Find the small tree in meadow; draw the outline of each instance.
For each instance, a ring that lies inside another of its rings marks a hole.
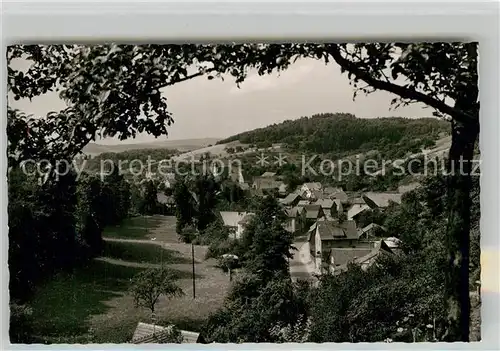
[[[179,278],[171,271],[162,266],[161,268],[154,268],[143,271],[134,277],[132,281],[131,292],[134,299],[135,308],[142,307],[150,309],[153,316],[155,310],[155,306],[159,299],[162,295],[168,298],[179,297],[184,295],[183,290],[174,283]]]

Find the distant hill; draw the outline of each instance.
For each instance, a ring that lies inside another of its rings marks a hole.
[[[320,153],[334,153],[338,154],[376,150],[400,149],[405,152],[433,146],[435,140],[450,132],[449,122],[435,118],[407,118],[397,117],[375,118],[358,118],[351,114],[341,113],[324,113],[272,125],[239,134],[219,141],[220,144],[236,141],[246,144],[252,144],[258,146],[265,146],[274,143],[281,143],[290,150]]]
[[[90,143],[83,149],[83,153],[94,156],[103,153],[110,153],[108,152],[116,153],[133,150],[152,149],[159,149],[163,148],[174,149],[185,152],[205,147],[209,145],[214,144],[221,139],[213,138],[203,138],[201,139],[194,139],[172,140],[156,141],[145,143],[135,143],[108,145],[94,143]]]

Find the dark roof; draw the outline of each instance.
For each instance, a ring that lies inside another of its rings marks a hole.
[[[349,198],[347,194],[342,190],[340,190],[340,191],[332,193],[331,193],[329,197],[333,199],[338,199],[343,202],[347,202]]]
[[[358,239],[359,236],[354,226],[350,227],[346,222],[352,222],[350,221],[346,221],[340,224],[336,221],[318,221],[317,226],[321,240],[331,240],[354,239]]]
[[[370,224],[366,226],[359,231],[362,233],[364,233],[370,230],[375,228],[379,228],[384,231],[386,231],[386,229],[382,226],[379,225],[375,223],[370,223]]]
[[[350,203],[353,204],[366,204],[365,200],[363,198],[359,197],[355,198],[354,198],[350,200]]]
[[[332,248],[330,251],[330,257],[333,257],[335,265],[341,265],[346,264],[350,262],[354,262],[356,258],[361,258],[370,253],[374,249],[364,249],[342,248]]]
[[[306,218],[309,219],[316,219],[320,216],[319,215],[321,208],[321,206],[316,204],[311,204],[304,206],[305,211],[306,209]]]
[[[168,340],[169,333],[173,330],[173,324],[166,327],[139,322],[134,333],[131,341],[133,344],[154,343],[163,343]],[[180,330],[183,339],[182,343],[197,343],[199,333],[184,330]]]
[[[328,194],[332,194],[336,193],[343,192],[343,189],[339,187],[334,187],[328,186],[323,189],[324,193]]]
[[[297,200],[297,198],[301,198],[301,196],[299,194],[295,193],[289,193],[282,201],[282,203],[287,204],[289,204]]]
[[[364,200],[365,199],[371,200],[377,207],[388,207],[391,201],[400,204],[401,200],[402,194],[398,193],[394,193],[384,192],[386,193],[379,192],[381,193],[373,192],[368,192],[363,195]]]
[[[269,178],[265,177],[263,178],[259,178],[255,179],[254,183],[258,189],[272,189],[276,188],[277,190],[280,186],[284,185],[284,181],[279,181],[272,178]]]
[[[329,199],[320,199],[316,201],[315,204],[320,205],[322,208],[327,209],[331,209],[333,207],[334,201],[335,200]]]

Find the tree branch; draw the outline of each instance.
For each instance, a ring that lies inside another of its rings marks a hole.
[[[418,101],[426,104],[438,110],[443,113],[447,114],[457,121],[465,124],[478,123],[478,118],[459,109],[450,106],[432,97],[414,90],[389,82],[376,79],[368,73],[359,68],[356,64],[343,57],[338,46],[335,44],[328,46],[327,51],[337,63],[343,68],[376,89],[383,90],[393,93],[403,98]]]
[[[216,68],[210,68],[210,69],[200,72],[195,73],[191,75],[178,79],[174,81],[170,81],[163,85],[159,87],[159,89],[185,81],[196,77],[201,76],[207,73],[209,73],[216,70],[214,69]]]

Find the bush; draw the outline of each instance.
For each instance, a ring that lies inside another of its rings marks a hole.
[[[214,258],[218,258],[224,254],[230,253],[237,254],[239,251],[239,242],[235,240],[229,239],[222,240],[216,241],[210,244],[205,259]]]

